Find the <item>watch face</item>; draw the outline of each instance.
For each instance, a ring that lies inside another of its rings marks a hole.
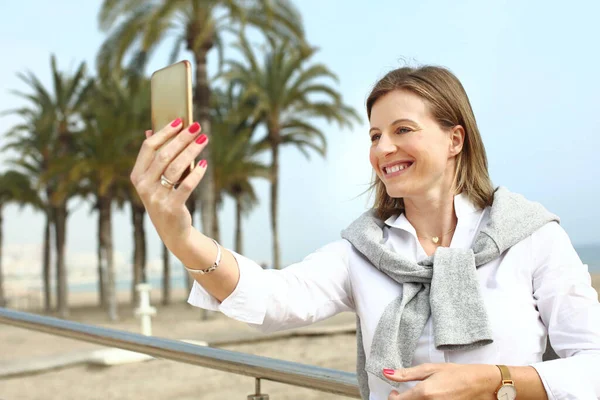
[[[512,385],[504,385],[498,390],[497,395],[497,399],[500,400],[515,400],[516,398],[516,390],[514,386]]]

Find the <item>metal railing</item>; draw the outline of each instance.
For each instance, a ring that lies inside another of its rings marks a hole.
[[[221,349],[195,345],[175,340],[160,338],[107,328],[23,312],[0,308],[0,323],[106,346],[114,347],[150,355],[154,357],[185,363],[242,375],[255,377],[255,394],[247,397],[253,400],[268,399],[268,395],[259,393],[261,379],[282,383],[355,398],[360,398],[356,377],[353,373],[296,363]]]

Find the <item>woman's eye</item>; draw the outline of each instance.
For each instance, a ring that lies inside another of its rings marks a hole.
[[[381,135],[379,134],[375,134],[371,136],[371,141],[373,142],[379,139]]]
[[[398,128],[395,132],[397,134],[401,134],[410,132],[411,130],[410,128],[402,127]]]

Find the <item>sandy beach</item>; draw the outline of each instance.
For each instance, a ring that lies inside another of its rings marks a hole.
[[[147,400],[170,399],[243,399],[254,391],[254,379],[185,364],[162,360],[152,360],[147,362],[108,367],[93,367],[81,365],[29,375],[0,379],[0,400],[23,399],[39,400],[56,399],[73,400],[90,399],[105,399],[110,400],[140,398]],[[345,333],[320,336],[297,337],[240,344],[223,345],[226,349],[347,371],[354,372],[356,357],[356,346],[354,334]],[[153,320],[153,335],[166,338],[200,340],[227,332],[257,333],[252,328],[216,313],[210,313],[207,321],[201,321],[201,311],[186,304],[187,292],[178,290],[173,293],[173,305],[160,307],[160,295],[157,290],[152,293],[152,304],[158,308],[158,314]],[[95,345],[4,325],[0,325],[0,364],[89,350],[102,348]],[[133,311],[127,304],[129,292],[119,293],[120,307],[120,321],[109,323],[104,313],[95,307],[96,296],[92,294],[73,294],[69,297],[72,308],[70,320],[134,332],[140,332],[139,322],[133,315]],[[263,392],[269,394],[272,399],[342,399],[343,397],[271,382],[263,382]],[[600,273],[592,276],[595,289],[600,291]],[[353,315],[340,316],[342,321],[351,322]]]

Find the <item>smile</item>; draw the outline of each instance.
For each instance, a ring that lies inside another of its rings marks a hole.
[[[407,169],[408,169],[412,166],[413,162],[397,162],[399,163],[390,164],[383,167],[382,168],[383,173],[386,178],[390,178],[401,175],[401,174],[405,173]]]

